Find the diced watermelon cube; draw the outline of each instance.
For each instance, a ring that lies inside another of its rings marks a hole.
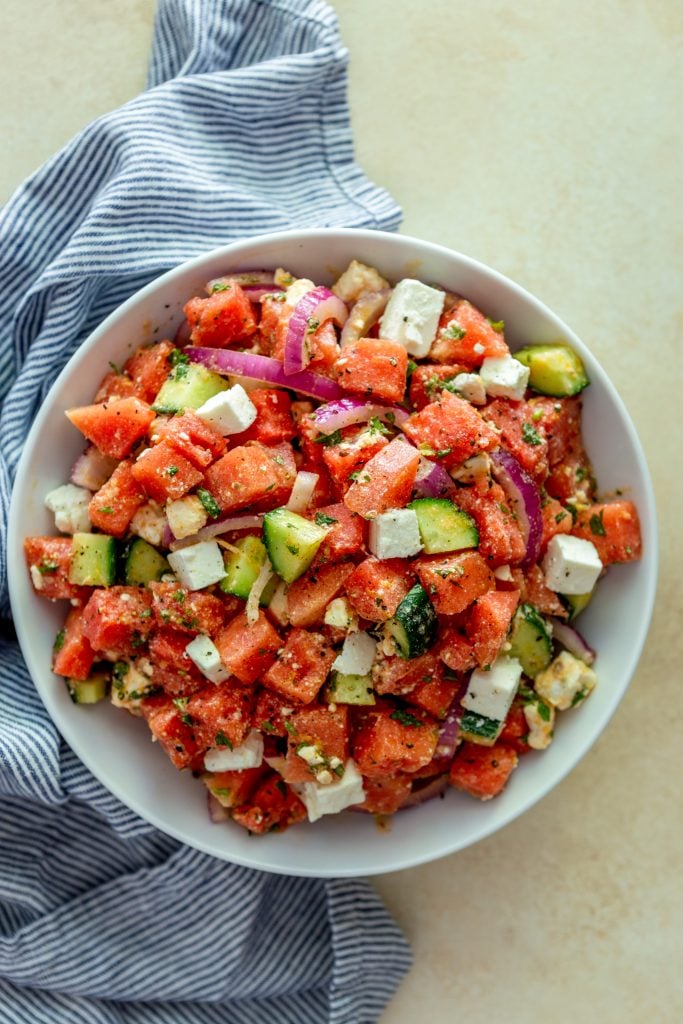
[[[283,648],[279,651],[277,659],[262,676],[263,685],[299,703],[307,704],[314,700],[326,679],[336,655],[328,640],[321,634],[294,627],[289,634]]]
[[[381,777],[405,771],[412,772],[429,763],[433,758],[438,738],[438,726],[430,716],[417,709],[406,711],[398,708],[392,711],[388,709],[369,714],[356,733],[353,745],[353,756],[362,774],[369,777]]]
[[[467,741],[460,746],[451,767],[448,780],[454,787],[482,800],[488,800],[501,792],[518,763],[518,756],[512,749],[499,743],[489,747]]]
[[[202,420],[193,410],[188,409],[181,415],[168,418],[160,417],[153,424],[152,441],[163,440],[188,460],[197,470],[204,470],[216,459],[226,452],[227,442],[216,430]]]
[[[151,405],[169,374],[171,367],[169,357],[176,347],[167,339],[155,344],[138,348],[126,362],[123,368],[124,372],[132,380],[137,397]]]
[[[321,565],[310,569],[289,587],[287,597],[289,619],[293,626],[306,627],[322,624],[326,608],[330,601],[339,596],[348,578],[353,571],[353,565],[346,563]]]
[[[260,442],[265,445],[273,445],[292,440],[297,433],[291,414],[291,399],[285,391],[268,388],[258,388],[250,392],[249,397],[258,412],[255,421],[248,429],[230,437],[232,445],[242,445],[251,440]]]
[[[336,758],[343,765],[349,757],[350,726],[347,706],[339,705],[333,712],[326,707],[311,707],[296,711],[289,717],[287,728],[289,736],[286,763],[282,773],[286,782],[291,783],[311,781],[315,775],[308,763],[297,752],[302,746],[313,746],[325,760]]]
[[[596,548],[603,565],[629,562],[641,558],[642,544],[638,512],[633,502],[621,500],[606,504],[596,504],[578,512],[576,523],[572,531],[574,535],[592,542]]]
[[[306,819],[306,809],[294,791],[290,789],[280,776],[273,771],[259,786],[248,802],[233,811],[232,819],[252,833],[262,834],[274,831],[282,832],[290,826]]]
[[[471,609],[466,629],[467,635],[472,645],[475,657],[480,668],[493,664],[505,640],[519,600],[519,590],[499,591],[491,590],[477,599]]]
[[[198,592],[191,592],[177,584],[152,581],[149,586],[153,596],[152,608],[156,622],[160,627],[168,627],[192,635],[202,634],[213,635],[223,626],[225,614],[224,604],[219,598],[209,594]]]
[[[230,449],[230,451],[206,470],[206,485],[223,512],[235,511],[260,502],[264,510],[275,508],[284,503],[288,498],[296,476],[296,467],[289,446],[282,445],[271,449],[256,442]]]
[[[490,425],[486,423],[478,411],[468,402],[447,391],[442,391],[435,400],[418,412],[411,415],[403,426],[404,433],[427,457],[434,458],[447,467],[460,465],[469,458],[482,452],[490,452],[499,446],[499,437]]]
[[[106,589],[95,589],[83,610],[82,630],[95,651],[123,654],[137,654],[144,645],[154,625],[151,608],[151,594],[146,588],[116,586]]]
[[[147,501],[147,495],[133,475],[133,466],[129,460],[119,463],[110,477],[90,500],[88,512],[92,525],[103,532],[119,538],[124,536],[136,512]]]
[[[190,339],[193,345],[221,348],[250,337],[256,332],[257,325],[253,309],[249,300],[239,284],[233,282],[224,289],[213,294],[207,298],[195,297],[189,300],[184,309],[185,316],[192,329]]]
[[[369,519],[389,509],[404,507],[410,499],[420,457],[416,449],[396,438],[369,460],[344,497],[344,501],[349,509]]]
[[[251,728],[254,697],[251,689],[225,682],[220,684],[205,686],[190,697],[187,704],[187,713],[191,721],[198,744],[201,749],[226,747],[230,749],[241,746]]]
[[[135,444],[145,436],[150,425],[154,419],[154,413],[147,404],[134,397],[126,397],[88,406],[67,410],[66,415],[75,426],[106,455],[118,459],[122,459],[129,455]]]
[[[188,634],[169,628],[164,628],[155,632],[149,642],[149,658],[152,665],[152,680],[158,686],[162,687],[170,697],[184,697],[195,693],[206,684],[206,679],[187,655],[186,650],[189,641]]]
[[[24,542],[24,551],[35,593],[50,600],[61,599],[86,601],[91,591],[88,588],[69,583],[69,570],[72,553],[72,537],[61,537],[48,536],[26,538]]]
[[[394,615],[398,606],[414,584],[415,580],[413,572],[408,563],[401,559],[389,559],[380,561],[372,556],[367,558],[354,568],[346,583],[346,594],[355,611],[363,618],[376,622],[386,621]]]
[[[456,554],[421,557],[413,563],[421,584],[427,592],[434,607],[439,614],[448,615],[457,615],[479,597],[495,587],[495,578],[482,556],[472,550]]]
[[[479,367],[487,357],[501,357],[509,354],[509,349],[504,339],[502,327],[497,331],[485,316],[467,300],[462,300],[442,315],[436,339],[429,353],[430,357],[438,362],[447,363],[461,362],[470,367]]]
[[[161,745],[176,768],[183,769],[191,766],[198,752],[198,747],[191,727],[183,721],[183,716],[170,697],[163,696],[148,697],[141,702],[141,711],[147,721],[153,737]]]
[[[180,498],[203,480],[203,474],[194,465],[166,441],[160,443],[145,450],[133,465],[132,472],[135,479],[149,496],[161,504]]]
[[[63,628],[58,635],[54,645],[53,668],[55,674],[73,679],[84,680],[88,678],[96,654],[83,631],[83,613],[81,609],[72,608],[68,614]]]
[[[372,401],[378,400],[393,403],[402,401],[406,387],[407,366],[408,358],[406,349],[400,343],[385,339],[362,338],[345,346],[337,360],[335,368],[338,382],[343,389],[362,396]]]
[[[280,637],[261,610],[257,619],[252,625],[246,620],[246,613],[239,614],[213,638],[225,667],[244,684],[252,684],[271,666],[281,645]]]

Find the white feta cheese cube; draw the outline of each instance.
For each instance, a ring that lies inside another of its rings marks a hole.
[[[394,288],[380,323],[380,337],[393,340],[404,346],[408,353],[422,358],[427,355],[435,338],[438,325],[445,301],[445,293],[413,279],[401,280]]]
[[[462,706],[467,710],[497,721],[504,721],[518,689],[522,673],[522,667],[518,660],[501,656],[493,663],[488,671],[477,669],[471,673],[467,691],[461,702]]]
[[[348,631],[354,630],[358,628],[358,618],[346,597],[341,597],[332,600],[326,607],[324,618],[324,624]]]
[[[181,498],[167,503],[166,508],[166,514],[171,531],[178,540],[192,535],[205,526],[208,519],[208,515],[200,499],[195,495],[188,495]]]
[[[169,563],[183,586],[191,590],[198,590],[219,582],[225,575],[225,567],[221,548],[215,540],[200,542],[174,552],[169,552],[168,559]]]
[[[227,680],[230,676],[230,672],[224,667],[218,650],[210,637],[203,635],[198,635],[186,646],[185,651],[191,660],[207,679],[213,683],[217,684]]]
[[[453,379],[452,384],[462,397],[472,404],[479,405],[484,405],[487,400],[487,396],[485,387],[481,377],[477,374],[473,373],[460,373]]]
[[[494,576],[501,581],[510,582],[514,580],[511,569],[509,565],[503,565],[494,569],[493,572]]]
[[[316,285],[309,279],[301,278],[303,279],[296,279],[287,289],[285,295],[285,300],[287,304],[294,306],[308,293],[315,289]]]
[[[64,533],[91,532],[91,525],[88,513],[88,508],[92,495],[89,490],[72,484],[65,484],[49,492],[44,499],[46,508],[54,513],[56,528]]]
[[[162,546],[165,528],[168,522],[165,514],[156,502],[150,500],[138,509],[131,520],[130,531],[156,547]]]
[[[223,436],[242,432],[252,425],[256,418],[257,412],[256,408],[244,389],[239,383],[211,397],[197,411],[197,415],[205,422]]]
[[[342,650],[333,663],[332,668],[341,673],[351,675],[365,675],[370,672],[375,656],[378,642],[365,631],[359,631],[350,634],[345,638]]]
[[[552,741],[556,715],[555,708],[546,704],[541,705],[537,702],[530,702],[524,706],[523,713],[529,729],[527,737],[527,743],[532,749],[541,750],[546,749]]]
[[[542,564],[547,586],[553,591],[569,595],[579,595],[589,593],[593,588],[603,568],[597,549],[591,541],[565,534],[558,534],[553,537],[548,544]]]
[[[398,557],[409,557],[418,553],[422,548],[417,515],[413,509],[393,509],[379,515],[370,523],[369,540],[369,547],[373,554],[380,560]]]
[[[353,259],[348,267],[334,284],[331,290],[348,305],[354,304],[363,293],[381,291],[390,287],[389,282],[384,279],[375,268],[366,265]]]
[[[467,459],[462,465],[454,467],[449,471],[452,478],[462,483],[467,484],[485,482],[490,473],[491,465],[491,459],[486,453],[482,452]]]
[[[329,782],[308,782],[293,786],[306,807],[308,814],[309,821],[314,822],[324,815],[338,813],[351,806],[364,802],[365,796],[362,777],[353,760],[349,759],[345,763],[343,775],[338,780]]]
[[[263,760],[264,743],[261,733],[253,728],[242,745],[231,750],[229,746],[210,748],[206,753],[204,759],[204,766],[207,771],[216,772],[228,771],[259,767]]]
[[[494,397],[502,397],[514,400],[522,400],[528,383],[530,370],[512,356],[486,358],[483,362],[480,371],[480,377],[489,396]]]
[[[564,650],[547,668],[535,677],[534,686],[537,693],[550,705],[560,710],[566,710],[584,701],[596,686],[597,678],[595,672],[582,661]]]

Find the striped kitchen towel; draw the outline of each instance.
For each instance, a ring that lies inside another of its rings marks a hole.
[[[156,275],[192,256],[239,237],[277,229],[333,225],[395,229],[401,213],[388,195],[370,183],[354,163],[346,98],[346,56],[331,9],[319,0],[159,0],[148,89],[124,107],[95,121],[22,186],[0,215],[0,513],[0,610],[4,618],[0,650],[0,1016],[3,1024],[242,1024],[318,1021],[352,1024],[375,1021],[409,966],[409,947],[372,889],[363,880],[324,881],[268,875],[217,861],[157,832],[105,791],[61,742],[34,689],[11,633],[7,595],[5,544],[10,485],[29,425],[46,391],[75,348],[115,306]]]

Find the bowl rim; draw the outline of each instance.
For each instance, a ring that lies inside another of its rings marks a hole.
[[[449,247],[407,235],[368,229],[344,228],[313,228],[272,232],[242,238],[193,257],[160,274],[114,309],[78,346],[52,384],[27,434],[12,486],[7,535],[7,565],[9,596],[19,644],[32,682],[55,727],[81,761],[105,789],[146,822],[180,842],[209,855],[250,868],[274,873],[324,878],[369,876],[415,867],[455,853],[482,840],[509,824],[549,794],[583,759],[609,723],[626,692],[639,663],[652,618],[657,586],[659,555],[658,526],[653,485],[642,445],[625,405],[610,378],[587,346],[555,312],[520,284],[486,264]],[[395,241],[399,247],[417,249],[445,259],[455,258],[467,269],[498,282],[535,311],[556,324],[568,342],[595,365],[626,432],[642,477],[643,497],[638,500],[641,519],[647,526],[644,545],[645,584],[642,591],[642,611],[636,631],[630,634],[630,665],[602,714],[584,733],[562,769],[540,779],[538,788],[497,819],[477,830],[476,838],[446,843],[417,856],[391,857],[389,865],[359,869],[336,866],[333,871],[323,867],[319,872],[279,863],[266,846],[254,860],[231,853],[224,856],[204,843],[169,825],[138,800],[136,796],[99,769],[97,759],[82,751],[79,739],[81,726],[77,716],[55,716],[37,679],[45,669],[33,655],[29,636],[25,633],[19,579],[25,571],[20,507],[16,495],[24,490],[30,466],[30,455],[51,411],[46,397],[70,375],[73,363],[97,345],[119,319],[152,296],[159,288],[220,259],[230,260],[242,250],[276,243],[304,242],[323,238],[357,239],[360,244],[378,239]]]

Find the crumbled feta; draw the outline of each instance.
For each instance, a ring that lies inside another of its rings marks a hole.
[[[230,676],[229,671],[224,667],[218,650],[210,637],[203,635],[198,635],[186,646],[185,651],[189,658],[208,680],[216,684],[226,681]]]
[[[529,729],[527,737],[527,743],[532,749],[541,750],[546,749],[552,741],[556,714],[555,708],[546,704],[541,705],[543,712],[537,702],[530,702],[524,706],[523,712]]]
[[[255,420],[257,415],[256,408],[241,384],[235,384],[230,388],[211,397],[196,411],[198,416],[205,422],[223,436],[239,433],[249,428]]]
[[[261,733],[253,728],[241,745],[231,750],[229,746],[210,748],[206,753],[204,759],[204,766],[207,771],[217,772],[237,770],[259,767],[263,760],[264,743]]]
[[[484,480],[489,476],[491,465],[490,457],[486,453],[482,452],[469,458],[461,465],[457,466],[450,470],[450,474],[452,478],[464,484],[469,484]]]
[[[542,564],[547,586],[553,591],[569,595],[579,595],[589,593],[593,588],[603,568],[598,552],[594,544],[590,541],[567,534],[558,534],[553,537],[548,544]]]
[[[372,553],[380,560],[398,557],[406,558],[418,553],[422,548],[417,515],[413,509],[393,509],[378,515],[370,524],[369,539],[369,547]]]
[[[512,356],[486,358],[483,362],[480,371],[480,376],[488,395],[492,397],[502,397],[514,400],[522,400],[529,380],[530,370]]]
[[[379,291],[390,288],[389,282],[384,279],[375,268],[366,265],[356,260],[352,260],[348,267],[334,284],[331,290],[346,303],[350,305],[354,304],[363,293]]]
[[[285,300],[288,305],[295,306],[306,294],[315,289],[316,285],[309,279],[302,278],[296,280],[286,289]]]
[[[118,460],[103,454],[93,445],[89,445],[75,463],[71,473],[71,482],[92,492],[99,490],[110,477],[118,464]]]
[[[324,815],[338,813],[350,806],[362,803],[365,799],[362,777],[353,760],[349,759],[345,764],[343,775],[335,780],[329,772],[330,781],[307,782],[293,786],[306,807],[309,821],[314,822]]]
[[[456,389],[463,398],[472,404],[479,405],[484,405],[487,400],[486,390],[483,382],[480,376],[474,373],[461,373],[456,375],[452,382],[452,386]]]
[[[91,526],[88,509],[92,494],[87,489],[70,484],[65,484],[49,492],[44,499],[46,507],[55,514],[55,526],[63,533],[90,532]]]
[[[380,322],[380,337],[393,340],[403,345],[409,353],[418,357],[426,356],[434,341],[440,317],[444,307],[445,293],[413,279],[408,278],[399,282],[394,289]]]
[[[33,585],[36,591],[40,591],[44,587],[43,576],[36,564],[30,566],[30,574]]]
[[[353,632],[345,638],[342,650],[333,663],[332,668],[344,674],[353,675],[365,675],[370,672],[375,656],[378,642],[370,636],[366,631]]]
[[[169,563],[183,586],[191,590],[198,590],[209,586],[220,581],[225,575],[225,568],[221,548],[215,540],[200,542],[174,552],[170,552],[168,556]]]
[[[138,509],[131,520],[130,531],[156,547],[162,546],[164,532],[168,521],[163,511],[155,501],[149,501]]]
[[[149,675],[144,672],[141,662],[147,659],[140,659],[133,663],[126,663],[125,672],[122,669],[120,660],[116,659],[116,668],[112,675],[111,703],[116,707],[125,709],[139,716],[141,701],[155,690],[155,686]]]
[[[205,526],[208,519],[208,515],[200,499],[195,495],[188,495],[176,500],[168,502],[166,506],[166,514],[169,526],[173,534],[178,540],[192,535]]]
[[[332,600],[326,607],[324,618],[324,624],[341,629],[347,632],[358,629],[358,618],[346,597],[342,597]]]
[[[597,683],[597,674],[582,661],[565,650],[551,662],[550,666],[535,677],[534,686],[536,691],[547,703],[560,710],[566,710],[582,702],[593,690]]]
[[[471,673],[466,694],[462,699],[461,704],[467,710],[497,721],[503,721],[509,710],[518,688],[522,673],[522,667],[518,660],[502,656],[493,663],[488,671],[477,669]]]
[[[299,747],[296,752],[299,757],[308,765],[311,767],[316,767],[324,764],[325,760],[318,748],[312,744],[306,744]]]
[[[494,576],[498,579],[505,582],[512,582],[514,579],[511,569],[509,565],[504,565],[496,568],[493,571]]]

